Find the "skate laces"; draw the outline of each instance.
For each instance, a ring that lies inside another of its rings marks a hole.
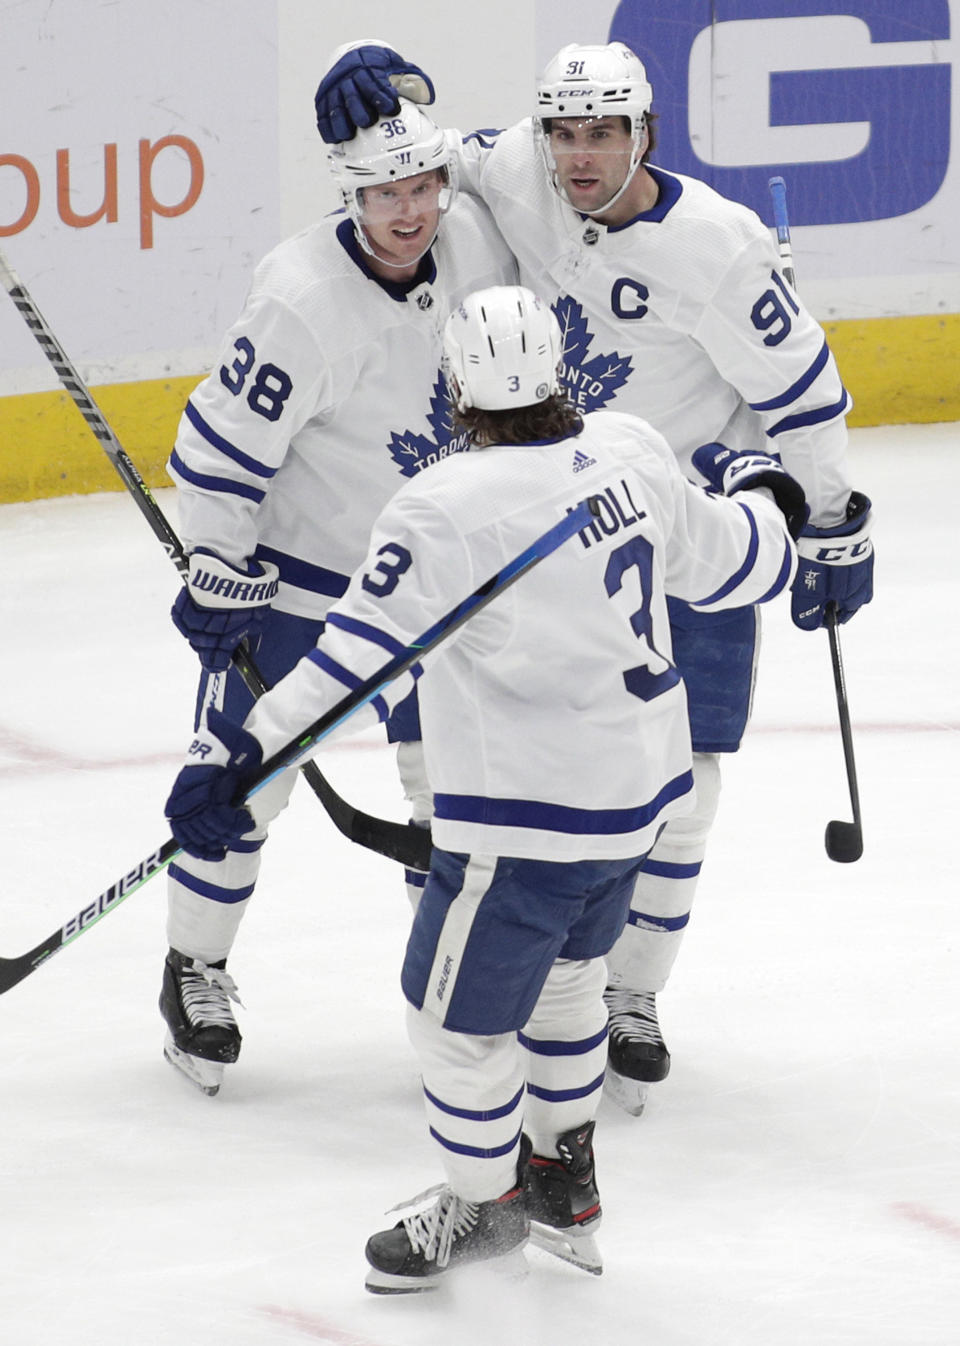
[[[236,1022],[230,1006],[231,1001],[242,1004],[233,978],[223,969],[211,967],[199,960],[193,960],[192,966],[184,966],[181,975],[180,992],[185,1014],[193,1025],[234,1027]]]
[[[447,1184],[439,1184],[391,1209],[390,1213],[399,1213],[413,1251],[421,1251],[427,1260],[435,1260],[437,1267],[444,1267],[448,1264],[455,1240],[469,1232],[476,1226],[479,1215],[479,1204],[461,1199]]]
[[[609,1031],[620,1038],[663,1046],[663,1040],[658,1023],[654,992],[636,992],[608,987],[604,995],[609,1017]]]

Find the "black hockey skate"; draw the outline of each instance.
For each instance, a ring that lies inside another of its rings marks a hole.
[[[549,1157],[532,1154],[525,1169],[524,1180],[528,1211],[531,1223],[530,1238],[531,1243],[595,1275],[602,1274],[602,1260],[593,1235],[599,1226],[602,1213],[596,1181],[593,1142],[595,1123],[591,1121],[560,1136],[556,1143],[559,1157]]]
[[[530,1243],[598,1277],[604,1269],[594,1234],[601,1223],[601,1198],[596,1187],[596,1167],[594,1161],[594,1123],[589,1121],[582,1127],[576,1127],[556,1140],[558,1159],[545,1155],[531,1155],[524,1174],[526,1205],[530,1219]]]
[[[527,1273],[523,1250],[530,1230],[521,1184],[496,1199],[473,1203],[458,1197],[448,1185],[439,1185],[397,1208],[402,1218],[393,1228],[376,1233],[367,1241],[366,1256],[370,1266],[365,1285],[374,1294],[411,1294],[436,1289],[448,1272],[469,1263],[487,1261],[501,1274],[518,1277]]]
[[[235,983],[225,969],[225,959],[209,965],[198,959],[192,959],[171,948],[166,958],[159,1007],[168,1028],[164,1049],[165,1058],[205,1093],[212,1096],[218,1092],[223,1079],[225,1065],[236,1061],[240,1052],[241,1035],[231,1007],[231,1000],[240,1003]]]
[[[608,1059],[605,1084],[608,1095],[628,1113],[638,1116],[643,1112],[650,1085],[666,1078],[670,1068],[670,1056],[660,1031],[657,1015],[655,994],[651,992],[637,992],[609,987],[603,993],[609,1017]]]

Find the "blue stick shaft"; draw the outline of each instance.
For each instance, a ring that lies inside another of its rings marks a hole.
[[[786,185],[782,176],[774,176],[769,179],[768,184],[772,200],[775,226],[777,235],[779,253],[785,277],[791,286],[796,289],[796,283],[786,199]]]

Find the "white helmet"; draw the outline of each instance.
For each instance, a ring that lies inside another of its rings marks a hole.
[[[445,179],[439,202],[441,214],[449,210],[457,193],[457,182],[451,149],[444,133],[416,103],[400,97],[399,111],[395,116],[382,118],[369,128],[358,128],[352,140],[332,145],[328,154],[328,163],[333,178],[339,189],[345,210],[355,226],[359,239],[366,250],[370,251],[362,226],[362,191],[364,187],[382,185],[433,170],[441,170]]]
[[[621,115],[628,119],[634,147],[629,173],[618,192],[596,214],[611,207],[626,188],[640,162],[643,137],[652,100],[652,92],[643,63],[624,43],[614,42],[607,45],[567,45],[550,60],[536,86],[537,110],[533,121],[554,189],[566,199],[557,182],[555,162],[544,122],[554,118],[582,119]]]
[[[547,65],[537,85],[537,115],[539,119],[553,117],[584,118],[616,115],[630,118],[632,128],[645,117],[652,103],[652,91],[642,62],[625,44],[615,42],[607,45],[568,45],[561,49]]]
[[[491,287],[471,294],[450,314],[445,327],[443,345],[444,370],[458,411],[473,407],[486,410],[504,410],[534,405],[561,391],[558,368],[564,350],[559,324],[549,306],[527,288],[520,286]]]

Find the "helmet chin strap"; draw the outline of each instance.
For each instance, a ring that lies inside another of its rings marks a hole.
[[[591,219],[604,214],[618,202],[626,191],[634,177],[641,163],[639,153],[635,151],[630,168],[621,186],[604,205],[588,212],[582,212]],[[562,192],[562,196],[566,197],[566,193]]]

